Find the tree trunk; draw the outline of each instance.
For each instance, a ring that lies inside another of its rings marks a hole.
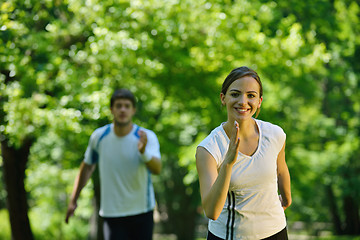
[[[333,192],[332,185],[329,185],[325,187],[326,189],[326,195],[328,199],[331,217],[332,217],[332,220],[336,235],[340,235],[343,234],[342,225],[338,210],[338,207],[336,203],[336,199]]]
[[[347,196],[345,197],[344,198],[344,205],[345,221],[346,225],[345,230],[345,234],[352,235],[356,235],[360,234],[360,225],[359,212],[359,208],[357,203],[352,196]]]
[[[199,191],[198,186],[200,185],[196,182],[189,186],[184,186],[183,180],[187,172],[187,170],[175,164],[178,161],[171,161],[170,159],[169,167],[171,169],[172,183],[165,183],[166,187],[165,193],[166,195],[166,207],[169,218],[168,222],[164,224],[164,228],[165,232],[171,233],[175,233],[178,240],[185,240],[194,239],[195,235],[195,229],[197,221],[198,216],[197,209],[197,194]],[[186,188],[192,189],[193,193],[187,193]]]
[[[12,239],[17,240],[30,240],[34,239],[30,226],[28,215],[28,211],[27,198],[24,183],[26,165],[28,161],[29,151],[32,144],[32,140],[26,140],[20,148],[16,148],[10,145],[6,139],[1,142],[1,149],[3,160],[4,177],[7,194],[7,206],[9,213],[10,222],[12,235]]]

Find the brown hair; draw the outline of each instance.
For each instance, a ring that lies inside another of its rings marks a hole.
[[[133,105],[134,109],[136,106],[136,99],[134,95],[130,90],[126,89],[116,89],[111,97],[110,103],[110,107],[112,107],[116,99],[127,99],[131,101]]]

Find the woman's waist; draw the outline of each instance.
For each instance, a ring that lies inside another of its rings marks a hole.
[[[277,187],[261,187],[263,188],[241,189],[233,190],[228,192],[227,198],[224,205],[223,212],[231,208],[239,212],[246,212],[257,211],[261,210],[265,212],[274,209],[278,211],[279,208],[282,209],[280,200],[277,191]]]

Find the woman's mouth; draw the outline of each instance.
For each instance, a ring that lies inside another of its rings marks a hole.
[[[245,113],[249,111],[251,109],[245,108],[235,108],[236,111],[240,113]]]

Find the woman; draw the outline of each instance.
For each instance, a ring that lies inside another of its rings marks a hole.
[[[196,153],[196,164],[199,177],[202,203],[206,215],[209,219],[207,240],[218,239],[287,239],[286,222],[284,211],[291,203],[290,176],[285,160],[285,133],[280,127],[267,122],[255,119],[259,113],[263,97],[263,91],[261,82],[257,73],[248,67],[240,67],[233,70],[224,81],[220,95],[222,105],[226,106],[227,112],[227,121],[216,128],[199,144]]]

